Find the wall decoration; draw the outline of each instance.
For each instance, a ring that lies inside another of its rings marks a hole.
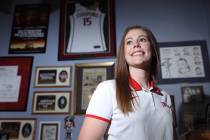
[[[71,96],[71,92],[67,91],[36,91],[38,92],[34,92],[33,101],[33,109],[32,113],[35,114],[68,114],[70,112]]]
[[[209,65],[209,61],[208,52],[206,44],[206,41],[202,40],[198,41],[194,41],[174,42],[159,43],[160,48],[160,52],[161,70],[160,74],[159,83],[168,83],[192,82],[201,82],[210,81],[210,75],[208,71]]]
[[[38,140],[59,140],[60,130],[60,122],[56,121],[44,121],[40,122],[40,139]]]
[[[86,63],[76,64],[75,67],[75,86],[73,102],[72,114],[80,114],[85,113],[86,110],[91,97],[97,85],[101,82],[105,80],[112,79],[114,78],[114,62],[102,62],[100,63]]]
[[[71,140],[72,138],[72,131],[75,126],[75,120],[73,119],[75,119],[73,115],[69,115],[65,117],[64,120],[64,127],[66,131],[65,135],[65,139],[67,140]]]
[[[12,31],[11,35],[9,51],[10,54],[21,53],[44,53],[46,49],[47,36],[48,30],[49,10],[49,6],[45,4],[30,4],[26,5],[16,5],[15,10],[13,21]]]
[[[181,90],[183,103],[195,103],[202,102],[204,98],[204,94],[203,87],[201,86],[184,86],[186,87],[181,87]]]
[[[72,74],[72,67],[70,66],[37,66],[36,68],[35,83],[34,87],[69,87],[71,86]]]
[[[1,125],[0,133],[1,137],[5,137],[9,139],[7,140],[34,140],[35,135],[36,123],[36,119],[32,118],[0,118],[0,127]]]
[[[29,86],[30,86],[31,68],[32,70],[33,57],[0,57],[0,106],[0,110],[3,111],[25,111],[27,103]]]
[[[79,59],[92,58],[112,57],[116,55],[115,40],[114,4],[114,0],[106,0],[94,1],[88,0],[84,1],[72,0],[63,0],[61,4],[60,26],[60,30],[59,51],[58,56],[59,60]]]

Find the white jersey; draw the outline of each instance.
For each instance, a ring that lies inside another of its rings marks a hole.
[[[136,83],[132,84],[131,85],[134,90],[133,93],[135,99],[134,104],[135,102],[134,112],[129,113],[128,115],[124,115],[117,106],[116,95],[116,91],[115,80],[109,80],[103,82],[99,84],[94,93],[91,99],[85,116],[90,117],[104,121],[110,123],[110,127],[108,131],[108,140],[173,140],[173,118],[172,113],[170,96],[163,91],[161,91],[157,88],[150,88],[150,90],[138,89],[136,87]],[[155,91],[154,89],[158,89],[160,91]]]
[[[69,17],[71,27],[70,32],[69,40],[67,48],[67,52],[70,53],[91,52],[95,52],[106,51],[106,47],[104,37],[103,31],[104,15],[97,7],[96,10],[91,10],[77,3],[75,6],[76,6],[74,14]]]

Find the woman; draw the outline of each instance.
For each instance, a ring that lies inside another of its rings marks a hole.
[[[89,104],[85,117],[84,123],[81,129],[79,140],[100,140],[109,125],[108,134],[108,140],[173,140],[173,122],[170,96],[165,92],[156,87],[155,82],[159,67],[159,60],[157,48],[157,43],[155,38],[151,31],[145,27],[139,26],[133,26],[126,29],[123,36],[118,57],[118,61],[115,80],[108,80],[99,84],[94,93]]]

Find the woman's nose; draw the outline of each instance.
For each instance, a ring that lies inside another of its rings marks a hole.
[[[140,43],[137,41],[136,41],[134,45],[134,47],[141,47]]]

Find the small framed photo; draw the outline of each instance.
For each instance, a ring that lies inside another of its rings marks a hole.
[[[70,112],[70,108],[71,102],[70,104],[71,98],[71,92],[67,91],[36,91],[38,92],[34,92],[33,101],[33,108],[32,113],[35,114],[68,114]]]
[[[32,67],[33,61],[33,57],[29,56],[25,57],[0,57],[0,111],[25,111],[26,109],[27,102],[28,98],[28,92],[30,85],[30,80]]]
[[[160,56],[161,68],[159,80],[159,84],[170,83],[191,82],[206,82],[210,81],[210,75],[208,71],[209,67],[210,67],[209,63],[209,59],[207,47],[206,42],[205,40],[200,40],[196,41],[191,41],[175,42],[171,42],[159,43]]]
[[[1,125],[0,134],[0,138],[7,140],[34,140],[35,135],[36,123],[36,119],[30,118],[16,118],[18,119],[13,118],[7,119],[9,118],[0,118],[0,127]]]
[[[112,57],[116,56],[115,39],[115,21],[114,6],[115,0],[84,0],[86,1],[80,0],[64,0],[61,2],[60,23],[59,49],[58,55],[58,59],[61,60],[84,59],[90,59]]]
[[[59,140],[60,130],[60,122],[56,121],[42,121],[44,122],[40,122],[40,139],[38,140]]]
[[[99,83],[105,80],[112,79],[114,78],[114,62],[102,62],[100,63],[86,63],[76,64],[75,67],[75,87],[73,100],[72,111],[73,114],[81,114],[85,113],[91,97],[95,89]]]
[[[204,95],[203,86],[184,86],[186,87],[181,87],[181,90],[183,103],[195,103],[202,102],[204,98]]]
[[[34,86],[35,88],[40,87],[69,87],[71,86],[72,74],[72,66],[37,66],[36,69],[35,80],[35,84]]]

